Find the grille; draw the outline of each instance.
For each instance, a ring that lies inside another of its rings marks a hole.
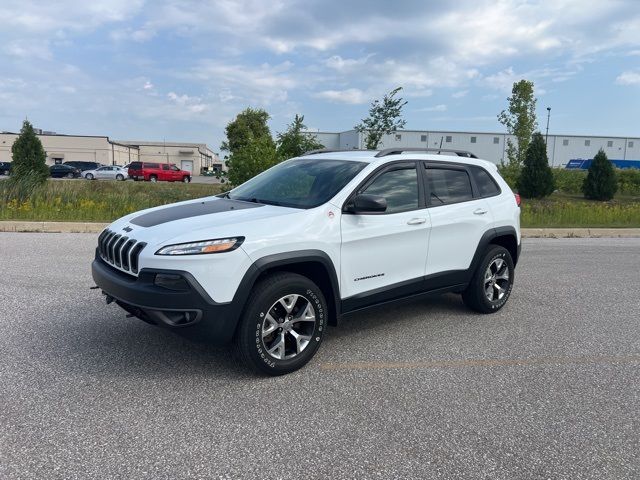
[[[106,262],[115,267],[133,274],[138,274],[138,260],[140,253],[147,244],[143,242],[139,242],[134,239],[118,234],[111,230],[106,229],[102,232],[98,239],[98,251],[101,258]]]

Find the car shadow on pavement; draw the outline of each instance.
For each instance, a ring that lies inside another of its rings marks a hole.
[[[232,378],[242,378],[252,375],[236,359],[231,346],[216,346],[189,341],[169,331],[145,323],[138,319],[125,317],[125,312],[114,309],[99,309],[80,305],[68,307],[66,316],[73,321],[68,324],[53,323],[45,334],[45,344],[39,346],[38,354],[41,359],[55,365],[61,371],[72,374],[95,374],[118,377],[131,375],[148,377],[203,376],[223,376],[227,382]]]
[[[126,318],[125,313],[115,308],[97,308],[93,305],[74,304],[65,309],[66,322],[50,322],[37,343],[37,354],[39,359],[55,367],[58,372],[75,375],[95,375],[116,377],[137,376],[148,378],[193,377],[221,378],[225,381],[245,381],[249,378],[258,378],[241,364],[230,345],[216,346],[186,340],[172,332],[145,323],[135,318]],[[463,305],[459,295],[445,295],[405,301],[352,314],[345,317],[337,328],[331,328],[325,338],[325,343],[334,347],[357,338],[387,334],[398,329],[424,329],[443,322],[468,322],[470,311]]]

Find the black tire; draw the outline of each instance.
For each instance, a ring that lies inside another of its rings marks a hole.
[[[76,176],[72,173],[68,173],[66,176],[66,178],[72,179]]]
[[[183,183],[190,183],[191,180],[189,176],[185,176],[184,178],[183,176]]]
[[[156,183],[157,181],[157,176],[153,175],[151,175],[149,179],[151,181],[149,182]]]
[[[476,269],[470,283],[462,295],[464,303],[471,309],[481,313],[494,313],[501,309],[507,301],[513,288],[514,274],[514,267],[512,258],[508,250],[503,247],[495,245],[490,245],[486,253]],[[490,266],[493,267],[502,260],[505,265],[493,274],[488,281],[484,278]],[[490,293],[496,298],[493,300],[489,299],[487,291],[490,287]],[[504,272],[508,273],[508,279],[495,278],[504,276]],[[503,291],[503,295],[499,297],[501,288]]]
[[[115,177],[117,181],[124,181],[124,176],[121,174],[117,174],[116,177]]]
[[[93,175],[89,173],[90,174],[86,174],[85,177],[85,178],[89,180],[93,180],[94,178],[94,176]]]
[[[276,273],[259,282],[253,289],[235,335],[235,343],[238,354],[243,362],[255,372],[275,376],[290,373],[302,367],[309,362],[320,346],[327,323],[327,305],[323,294],[319,287],[305,276],[291,273]],[[302,334],[310,339],[298,354],[293,350],[298,344],[292,334],[287,332],[287,327],[298,335]],[[291,297],[299,294],[298,301],[292,302],[290,316],[286,312],[278,300]],[[282,360],[269,353],[269,348],[279,343],[279,338],[283,338]],[[314,320],[296,322],[295,318],[303,318],[309,305],[313,308]],[[269,323],[283,326],[265,337],[262,331]],[[276,322],[268,322],[267,315]]]

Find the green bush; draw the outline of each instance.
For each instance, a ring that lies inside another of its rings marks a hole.
[[[601,148],[594,158],[589,168],[587,176],[584,181],[582,188],[585,198],[602,201],[611,200],[614,196],[618,188],[616,173],[612,164],[608,159],[604,151]]]
[[[513,191],[517,191],[517,184],[519,176],[521,171],[521,167],[514,163],[507,164],[498,165],[498,171],[502,177]]]
[[[640,195],[640,169],[625,169],[623,170],[618,170],[616,171],[618,183],[618,191],[623,194],[630,195]]]
[[[576,170],[560,168],[553,168],[552,171],[554,178],[556,189],[564,193],[571,194],[581,194],[583,182],[587,175],[587,172],[583,170]]]
[[[532,140],[527,149],[523,167],[517,182],[518,191],[524,198],[542,198],[548,196],[555,190],[553,174],[549,166],[544,138],[541,133],[537,132],[533,134]]]
[[[32,126],[26,119],[22,127],[19,135],[14,142],[11,149],[12,155],[12,171],[11,182],[20,182],[26,185],[31,186],[44,183],[50,174],[46,162],[46,154],[41,143]]]

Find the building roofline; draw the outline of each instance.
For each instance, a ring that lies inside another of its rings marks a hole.
[[[419,133],[426,134],[430,133],[435,134],[470,134],[502,136],[513,136],[515,135],[504,132],[492,132],[470,131],[440,130],[415,130],[402,129],[393,133]],[[555,133],[549,133],[550,137],[600,138],[609,139],[640,139],[640,136],[618,136],[596,135],[557,134]],[[334,134],[338,135],[346,133],[358,132],[352,129],[353,130],[349,130],[338,132],[312,132],[308,131],[303,133],[308,133],[312,134],[316,133],[329,134]]]

